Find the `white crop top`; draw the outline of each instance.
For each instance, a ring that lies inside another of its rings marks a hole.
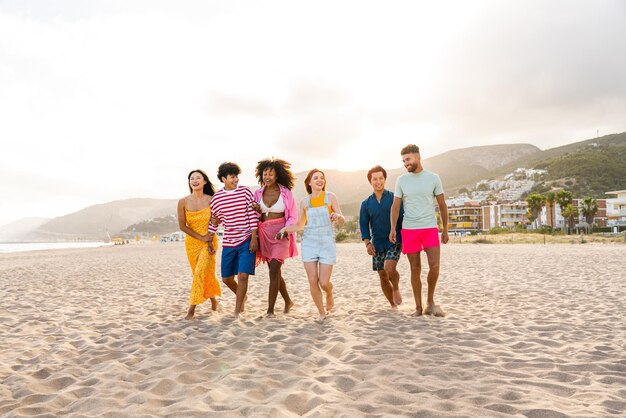
[[[279,197],[275,204],[269,208],[266,206],[264,202],[262,196],[259,203],[261,208],[261,211],[266,214],[271,213],[281,213],[285,211],[285,208],[283,200],[282,195],[279,195]]]

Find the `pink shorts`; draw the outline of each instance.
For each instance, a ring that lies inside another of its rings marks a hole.
[[[431,247],[439,247],[440,243],[439,239],[438,228],[415,229],[401,229],[402,247],[402,252],[405,254],[409,254],[421,251],[424,249]]]

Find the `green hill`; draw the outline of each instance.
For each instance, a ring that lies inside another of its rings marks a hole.
[[[564,154],[545,159],[534,164],[534,168],[544,169],[548,171],[544,185],[557,185],[571,191],[573,195],[578,197],[589,196],[596,198],[606,198],[605,192],[617,189],[626,189],[626,133],[612,136],[606,140],[582,144],[580,147],[566,151]]]
[[[533,192],[541,192],[546,191],[553,187],[569,190],[577,196],[589,195],[597,198],[606,197],[604,193],[610,190],[626,188],[626,160],[624,160],[623,151],[626,144],[626,133],[619,133],[577,142],[525,155],[504,164],[500,167],[485,172],[473,173],[468,170],[467,175],[462,183],[450,182],[443,185],[449,190],[454,191],[461,187],[473,188],[479,180],[500,178],[520,167],[544,169],[548,170],[548,174],[545,178],[546,182],[537,185]]]

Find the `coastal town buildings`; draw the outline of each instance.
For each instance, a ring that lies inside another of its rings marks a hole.
[[[620,190],[618,191],[610,191],[605,193],[608,195],[615,195],[618,197],[614,198],[606,199],[606,206],[607,226],[613,227],[626,226],[626,190]]]
[[[469,201],[464,203],[462,206],[455,206],[453,205],[448,207],[449,223],[448,228],[450,232],[459,233],[468,233],[477,232],[482,229],[482,209],[478,202]]]

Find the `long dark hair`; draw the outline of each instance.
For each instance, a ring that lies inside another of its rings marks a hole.
[[[209,196],[213,196],[215,192],[214,187],[210,181],[207,174],[203,171],[199,169],[196,169],[191,171],[188,175],[188,186],[191,194],[194,191],[189,183],[191,177],[193,173],[200,173],[203,177],[205,181],[205,183],[203,189],[203,193],[209,195]]]
[[[291,164],[284,160],[271,158],[273,159],[264,159],[258,162],[255,170],[255,174],[260,185],[263,185],[263,174],[265,170],[272,169],[276,172],[276,182],[292,191],[295,181],[295,177],[291,170],[290,171]]]

